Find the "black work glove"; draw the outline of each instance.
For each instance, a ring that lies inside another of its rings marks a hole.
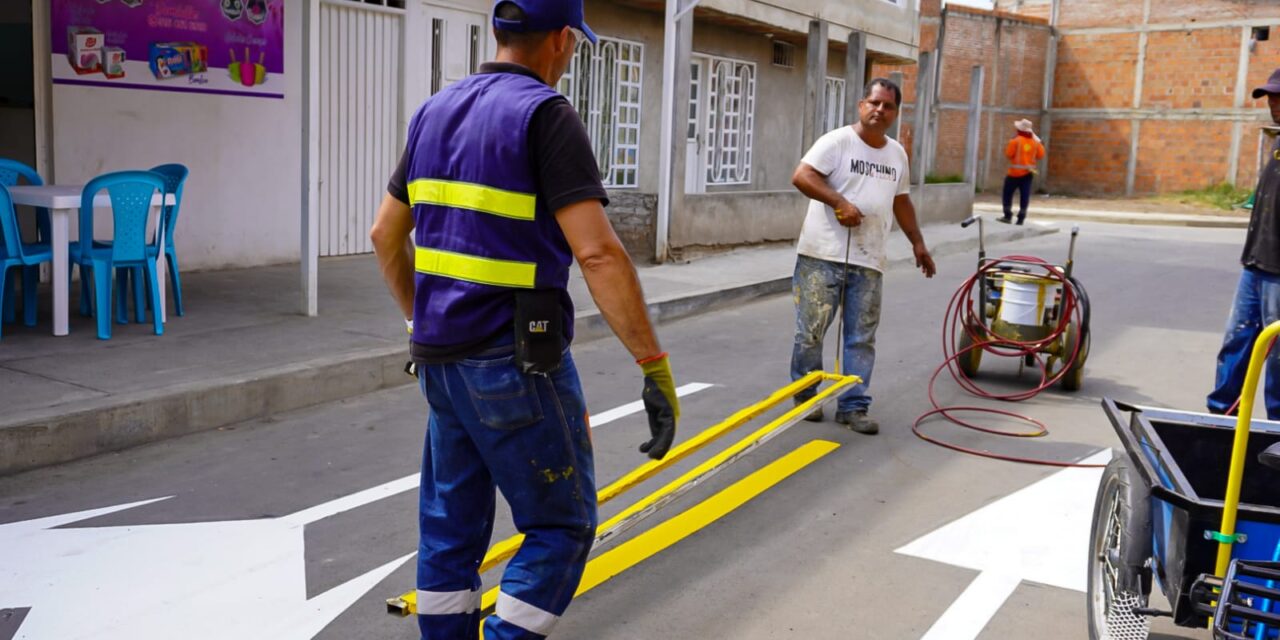
[[[665,456],[673,443],[680,413],[679,401],[675,389],[675,383],[667,355],[665,353],[653,359],[641,361],[640,364],[645,375],[642,399],[648,418],[652,439],[640,445],[639,451],[647,454],[651,459],[660,460]]]

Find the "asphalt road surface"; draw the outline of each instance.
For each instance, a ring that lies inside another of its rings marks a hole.
[[[930,445],[911,435],[910,424],[927,406],[925,384],[940,358],[941,316],[952,292],[973,269],[974,255],[943,258],[934,280],[902,267],[888,272],[872,392],[883,433],[870,438],[831,423],[799,423],[597,552],[648,545],[644,533],[715,496],[814,440],[839,445],[709,522],[577,598],[553,636],[565,639],[824,638],[1085,639],[1084,545],[1097,474],[977,459]],[[414,491],[426,406],[414,387],[405,387],[92,459],[0,479],[0,610],[0,639],[104,638],[241,638],[405,639],[417,637],[414,621],[385,614],[383,600],[413,587],[417,495]],[[1082,225],[1076,271],[1093,300],[1093,342],[1082,392],[1049,391],[1015,408],[1050,424],[1048,438],[1018,441],[970,434],[933,422],[929,433],[1004,452],[1076,461],[1119,445],[1098,403],[1101,398],[1201,411],[1238,273],[1243,230]],[[705,383],[683,399],[682,441],[787,383],[794,317],[790,296],[781,296],[661,327],[679,384]],[[640,373],[615,339],[577,345],[574,353],[595,415],[639,399]],[[614,480],[646,459],[635,450],[647,431],[642,413],[633,413],[594,427],[598,485]],[[1061,261],[1069,238],[1062,233],[990,248],[991,255],[1033,254]],[[1009,390],[1034,382],[1015,362],[983,361],[984,381]],[[711,455],[717,448],[689,459],[601,510],[605,518]],[[1156,622],[1153,638],[1207,638],[1206,633]],[[946,380],[938,391],[945,402],[970,402]],[[494,541],[513,533],[506,513],[500,515]],[[15,583],[12,566],[29,566]],[[151,499],[130,509],[106,509]]]

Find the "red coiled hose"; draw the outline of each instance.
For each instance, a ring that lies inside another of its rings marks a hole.
[[[1057,382],[1072,368],[1088,338],[1087,297],[1077,283],[1063,273],[1062,269],[1037,257],[1015,255],[988,262],[964,282],[951,298],[944,318],[942,343],[945,360],[933,373],[928,384],[928,397],[933,408],[917,417],[912,430],[917,437],[936,445],[968,454],[1005,461],[1060,467],[1096,467],[1104,465],[1083,464],[1009,455],[954,444],[923,433],[919,426],[929,418],[938,414],[960,427],[1000,436],[1026,438],[1043,437],[1049,433],[1047,426],[1038,420],[1009,410],[978,406],[940,406],[933,391],[938,377],[945,368],[960,387],[980,398],[1012,402],[1030,399]],[[1060,283],[1062,296],[1057,324],[1049,335],[1037,340],[1019,340],[995,334],[985,326],[980,315],[987,301],[980,300],[975,311],[973,289],[991,272],[1003,271],[1014,265],[1033,268],[1033,274]],[[957,360],[975,348],[999,356],[1024,358],[1030,354],[1040,369],[1040,381],[1034,388],[1019,392],[995,393],[983,389],[960,369]],[[1073,320],[1079,329],[1079,336],[1069,357],[1063,359],[1059,371],[1051,377],[1039,351],[1062,337]],[[1002,430],[969,422],[954,415],[961,412],[994,414],[1020,420],[1032,426],[1030,430],[1014,431]],[[973,344],[963,348],[959,347],[960,330],[965,331]]]

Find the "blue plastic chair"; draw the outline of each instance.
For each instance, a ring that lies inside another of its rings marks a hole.
[[[44,185],[43,180],[35,169],[19,161],[4,158],[0,158],[0,186],[15,186],[24,182],[30,185]],[[49,243],[51,238],[50,212],[44,208],[37,208],[37,235],[36,242],[41,243]],[[3,322],[11,322],[15,320],[13,293],[13,289],[8,286],[8,279],[0,279],[0,289],[3,289]],[[22,274],[23,278],[38,277],[38,270],[35,275]]]
[[[170,285],[173,292],[173,309],[177,316],[184,316],[184,310],[179,269],[174,242],[174,234],[182,200],[184,185],[189,172],[188,168],[181,164],[164,164],[150,169],[150,171],[161,175],[165,180],[167,194],[173,194],[175,204],[163,206],[163,249],[165,253]],[[135,309],[135,320],[142,323],[144,315],[143,309],[151,306],[144,299],[142,286],[133,286]],[[121,287],[117,296],[117,321],[122,323],[127,321],[127,287]],[[126,271],[117,273],[117,278],[127,282],[131,277],[134,284],[142,282],[143,271],[139,268],[133,268]],[[148,255],[154,259],[159,256],[159,240],[147,245]]]
[[[0,184],[0,235],[3,235],[3,242],[0,246],[0,281],[5,289],[4,297],[7,302],[11,298],[10,271],[15,269],[22,274],[24,317],[24,323],[28,326],[35,326],[37,319],[36,293],[38,286],[38,264],[52,261],[52,251],[49,243],[23,243],[19,231],[16,213],[8,188]]]
[[[71,244],[69,253],[72,264],[79,267],[82,283],[91,275],[93,280],[94,313],[98,327],[98,338],[105,340],[111,338],[112,322],[112,276],[117,268],[140,267],[145,275],[141,280],[148,286],[153,309],[159,307],[159,291],[155,270],[155,262],[146,249],[146,226],[156,192],[165,193],[165,180],[161,175],[148,171],[121,171],[100,176],[90,181],[83,190],[79,219],[80,241]],[[114,226],[114,236],[109,244],[93,242],[93,198],[103,190],[107,191],[110,199]],[[163,325],[158,314],[153,314],[155,335],[163,335]]]

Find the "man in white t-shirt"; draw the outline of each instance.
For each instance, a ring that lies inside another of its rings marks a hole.
[[[842,283],[844,323],[842,373],[858,375],[864,381],[840,396],[835,421],[859,433],[876,434],[880,427],[867,413],[872,399],[867,393],[875,358],[875,333],[880,318],[882,273],[885,267],[885,242],[895,218],[912,245],[916,263],[926,277],[932,277],[937,270],[922,238],[909,194],[909,164],[904,147],[884,134],[897,118],[901,95],[899,87],[889,80],[877,77],[866,86],[859,108],[859,122],[824,134],[803,157],[793,176],[793,185],[811,199],[797,247],[798,255],[793,281],[797,318],[791,373],[793,381],[812,371],[822,369],[822,342],[841,303]],[[817,392],[812,388],[796,396],[799,404]],[[824,418],[820,409],[805,418],[818,422]]]

